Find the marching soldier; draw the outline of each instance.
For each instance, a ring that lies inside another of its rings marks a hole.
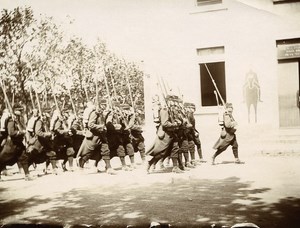
[[[122,116],[120,117],[122,129],[121,127],[122,135],[122,137],[123,145],[125,149],[125,154],[129,156],[130,162],[131,163],[129,167],[130,169],[134,169],[135,168],[134,149],[131,138],[131,130],[135,122],[136,118],[135,114],[131,109],[129,105],[125,104],[124,104],[119,107],[121,108],[120,111],[122,112]]]
[[[36,109],[32,109],[32,116],[29,120],[27,124],[26,131],[26,141],[27,145],[26,152],[23,153],[20,159],[20,163],[21,163],[24,170],[25,176],[25,180],[33,180],[29,173],[29,166],[34,163],[39,164],[44,162],[50,160],[52,167],[54,173],[56,173],[56,166],[55,162],[56,158],[56,154],[54,150],[53,151],[53,146],[51,138],[52,138],[52,134],[50,131],[46,131],[45,115],[39,115],[39,111]]]
[[[179,127],[178,131],[179,139],[179,148],[180,146],[179,160],[181,164],[180,167],[183,170],[189,170],[189,168],[195,168],[195,166],[190,163],[189,155],[189,151],[188,132],[189,128],[188,130],[189,125],[188,124],[188,120],[186,114],[184,109],[183,111],[182,101],[177,96],[173,96],[175,97],[175,109],[179,118],[180,119],[182,123]],[[183,164],[182,159],[182,154],[184,157],[185,162]]]
[[[22,110],[15,106],[12,111],[14,112],[9,115],[7,115],[6,119],[2,118],[1,121],[1,129],[3,137],[2,143],[3,145],[0,152],[0,172],[5,169],[7,165],[14,165],[19,159],[22,154],[25,150],[25,146],[23,143],[24,138],[25,130],[20,122],[21,116],[21,112]],[[0,178],[1,180],[1,175]]]
[[[132,143],[134,150],[134,152],[140,152],[141,159],[144,164],[145,158],[145,149],[144,138],[142,134],[143,132],[142,127],[141,112],[142,112],[140,107],[136,107],[135,119],[134,124],[131,129]]]
[[[188,120],[191,125],[192,125],[190,130],[191,134],[192,140],[189,140],[189,149],[191,153],[192,160],[192,164],[193,162],[195,166],[196,165],[195,156],[192,155],[194,150],[194,145],[196,145],[199,158],[199,162],[202,163],[206,162],[203,158],[201,143],[198,130],[196,128],[196,123],[195,119],[194,114],[196,110],[196,107],[194,103],[187,103],[186,105],[188,106],[187,111]]]
[[[131,166],[127,166],[126,163],[125,159],[126,153],[130,156],[131,162],[131,163],[134,162],[134,153],[132,145],[129,136],[129,130],[127,127],[127,123],[125,123],[126,120],[123,113],[122,113],[120,109],[120,105],[118,102],[114,102],[113,105],[113,110],[109,110],[107,114],[106,115],[105,121],[107,129],[107,137],[110,149],[112,153],[111,155],[113,158],[116,154],[119,158],[122,166],[122,170],[126,171],[130,171],[134,168]]]
[[[6,139],[8,135],[7,128],[6,130],[7,126],[7,123],[9,119],[10,115],[11,116],[8,109],[4,109],[2,113],[0,125],[0,146],[1,144],[0,148],[2,148],[4,146]]]
[[[92,102],[88,102],[87,107],[84,111],[83,116],[83,123],[86,130],[85,137],[78,152],[78,156],[80,156],[79,163],[80,168],[84,169],[84,164],[93,156],[100,157],[104,160],[106,167],[106,172],[112,175],[116,174],[111,165],[110,160],[110,151],[106,134],[106,130],[104,122],[102,117],[98,111],[97,111],[95,106]]]
[[[195,104],[193,103],[186,103],[185,106],[187,106],[187,111],[188,121],[191,125],[190,127],[189,146],[189,150],[191,154],[191,162],[195,165],[196,165],[195,156],[194,157],[195,145],[196,145],[199,158],[199,163],[203,163],[206,162],[203,158],[203,156],[200,138],[199,137],[199,133],[195,126],[195,120],[194,113],[196,110]]]
[[[226,103],[225,106],[225,111],[223,115],[224,122],[224,126],[223,126],[220,138],[218,139],[213,148],[217,150],[214,154],[212,158],[212,165],[216,164],[215,163],[215,158],[220,154],[226,150],[229,145],[233,146],[232,147],[233,154],[235,158],[235,163],[239,164],[241,162],[238,155],[238,145],[235,133],[236,131],[237,123],[234,119],[232,115],[233,111],[233,108],[232,103]]]
[[[154,157],[148,162],[147,168],[147,172],[149,173],[150,167],[158,162],[162,158],[166,158],[168,155],[172,159],[173,167],[172,172],[179,173],[183,172],[178,166],[178,161],[179,155],[178,157],[179,149],[178,142],[179,140],[176,131],[180,125],[181,121],[173,115],[173,97],[168,95],[165,99],[167,106],[160,110],[160,118],[161,122],[158,128],[157,135],[154,144],[145,154],[150,155]]]
[[[53,135],[53,139],[54,149],[56,153],[56,159],[64,159],[65,156],[67,156],[69,163],[70,168],[72,171],[73,167],[73,157],[75,153],[74,149],[73,149],[69,130],[68,130],[65,122],[65,118],[62,113],[59,109],[55,109],[53,113],[50,123],[50,131],[51,131]]]

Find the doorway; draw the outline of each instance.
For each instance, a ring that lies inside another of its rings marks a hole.
[[[299,86],[300,76],[300,61],[294,61],[290,62],[278,62],[278,85],[279,107],[279,127],[300,127],[300,120],[299,97],[299,90],[300,84]]]

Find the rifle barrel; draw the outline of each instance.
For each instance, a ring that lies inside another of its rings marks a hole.
[[[225,106],[225,103],[221,95],[215,82],[206,64],[204,64],[207,70],[207,72],[208,72],[210,77],[217,92],[222,102],[223,106]]]

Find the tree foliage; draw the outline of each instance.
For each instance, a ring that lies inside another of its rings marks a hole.
[[[123,103],[127,103],[131,105],[143,105],[143,73],[135,63],[129,62],[122,58],[118,58],[115,54],[108,50],[106,44],[99,39],[91,49],[83,42],[81,38],[74,36],[68,37],[62,27],[54,22],[53,18],[45,16],[37,19],[34,15],[33,10],[29,7],[22,8],[18,7],[10,11],[4,8],[1,12],[0,25],[0,81],[7,86],[7,94],[10,99],[11,104],[18,103],[24,104],[24,107],[35,107],[39,102],[43,108],[53,108],[55,97],[61,107],[68,105],[75,104],[76,109],[83,108],[84,104],[89,100],[107,99],[110,97]],[[109,87],[105,88],[105,79]]]

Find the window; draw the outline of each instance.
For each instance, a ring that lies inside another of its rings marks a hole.
[[[199,64],[200,70],[200,80],[201,86],[200,84],[201,92],[201,102],[203,107],[216,106],[217,104],[216,96],[214,91],[216,91],[217,93],[214,83],[218,89],[224,101],[226,102],[226,94],[225,73],[225,63],[223,62],[214,62],[210,63],[201,63]],[[221,104],[222,104],[220,97],[218,97],[220,105]]]
[[[218,4],[222,3],[222,0],[197,0],[196,4],[198,5],[196,6],[203,6],[207,5]]]

